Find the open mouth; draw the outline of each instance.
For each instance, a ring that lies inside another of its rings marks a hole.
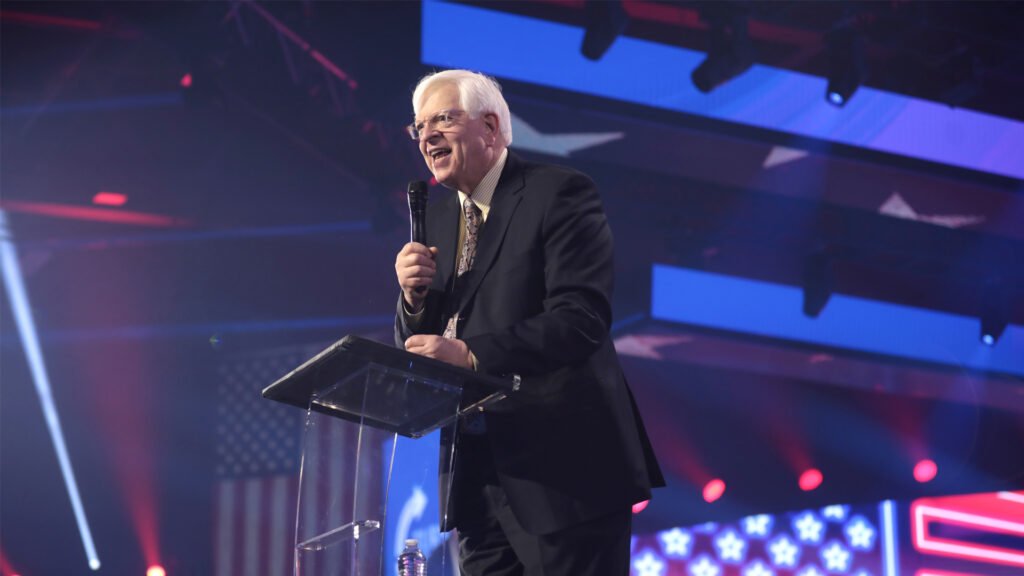
[[[439,148],[430,152],[429,154],[432,160],[435,162],[449,156],[451,153],[451,148]]]

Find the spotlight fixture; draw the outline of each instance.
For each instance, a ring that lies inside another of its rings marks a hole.
[[[1007,292],[998,281],[988,281],[984,287],[980,319],[980,338],[982,343],[988,346],[994,346],[1007,327],[1009,315],[1008,296]]]
[[[706,502],[711,503],[719,499],[725,493],[726,486],[723,480],[716,478],[707,483],[704,487],[702,493],[703,498]]]
[[[802,274],[803,302],[803,314],[811,318],[817,318],[829,300],[833,290],[833,277],[832,266],[828,258],[823,251],[817,251],[807,255],[804,259]]]
[[[847,103],[867,76],[867,69],[864,52],[864,41],[860,34],[848,25],[844,25],[828,33],[825,40],[829,61],[829,70],[826,100],[837,107],[842,107]]]
[[[586,0],[584,7],[586,21],[585,32],[580,52],[587,58],[594,61],[599,60],[610,47],[625,28],[629,21],[629,17],[622,4],[621,0]]]
[[[696,88],[705,93],[746,71],[754,63],[754,53],[747,26],[747,16],[741,8],[724,2],[707,4],[703,17],[708,22],[710,29],[710,42],[707,57],[691,74],[691,78]]]
[[[802,473],[798,481],[799,488],[806,492],[812,491],[819,487],[823,480],[823,475],[819,470],[811,468]]]
[[[935,478],[937,474],[937,466],[933,460],[925,459],[916,463],[916,464],[913,470],[913,475],[916,481],[920,483],[925,483],[929,482]]]

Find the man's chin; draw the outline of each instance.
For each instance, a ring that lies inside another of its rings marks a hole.
[[[440,176],[435,173],[434,176],[436,181],[441,185],[449,189],[457,190],[457,186],[455,184],[453,179],[448,175],[444,175]]]

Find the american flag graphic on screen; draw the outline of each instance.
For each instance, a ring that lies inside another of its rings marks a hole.
[[[894,513],[894,503],[884,502],[880,504],[855,507],[840,505],[780,515],[754,515],[726,524],[711,523],[687,528],[680,527],[647,536],[633,537],[631,572],[632,576],[823,576],[835,574],[854,576],[883,576],[887,553],[881,543],[891,525],[883,520]]]
[[[263,399],[260,395],[261,390],[317,353],[323,346],[314,346],[264,351],[257,354],[234,357],[220,366],[217,393],[217,422],[216,426],[217,480],[214,490],[214,576],[290,576],[293,572],[293,557],[298,479],[305,412],[300,409]]]

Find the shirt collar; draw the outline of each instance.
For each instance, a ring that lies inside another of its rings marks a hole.
[[[471,197],[473,201],[481,211],[485,220],[490,207],[491,201],[505,164],[507,159],[508,151],[506,147],[495,163],[483,178],[471,195],[467,195],[462,190],[458,191],[460,205],[464,204],[466,198]]]

